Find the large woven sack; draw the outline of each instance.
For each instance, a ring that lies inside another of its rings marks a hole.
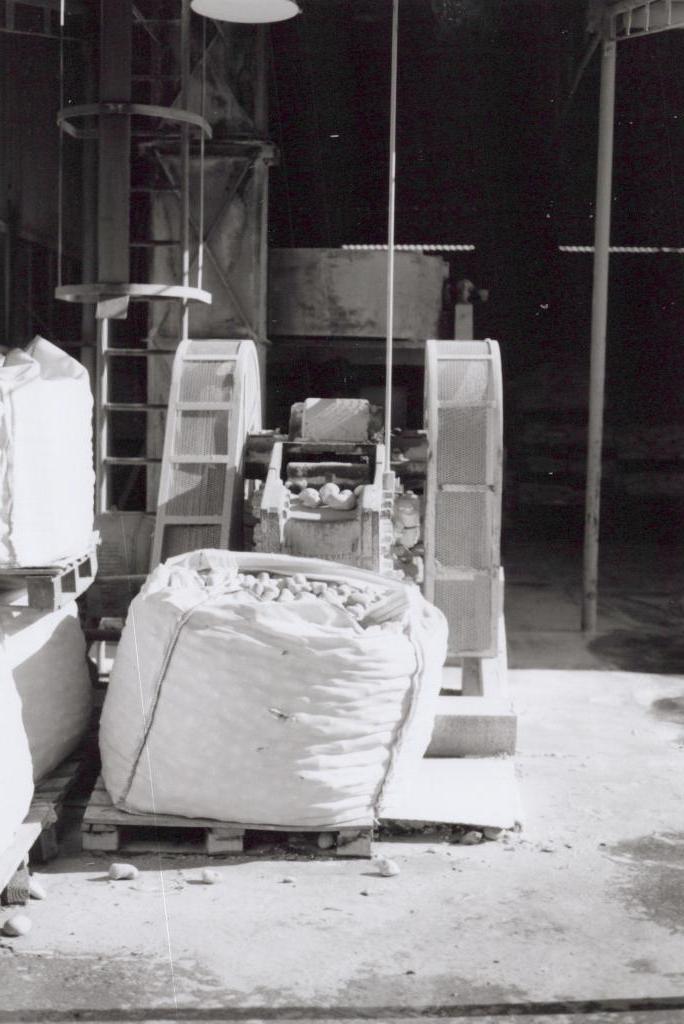
[[[0,855],[8,847],[29,809],[33,793],[32,766],[28,742],[22,720],[22,708],[5,652],[0,645]]]
[[[123,810],[174,814],[239,823],[308,828],[361,827],[374,823],[384,793],[411,774],[429,744],[446,648],[447,626],[443,615],[423,599],[416,587],[331,562],[278,555],[201,551],[171,559],[157,568],[132,604],[114,664],[101,719],[100,744],[104,782],[115,804]],[[363,628],[346,609],[310,595],[287,604],[261,600],[235,582],[238,571],[305,575],[310,580],[340,581],[382,591],[394,625]]]
[[[91,542],[93,523],[92,397],[87,373],[81,364],[41,337],[36,337],[25,350],[12,348],[0,361],[0,565],[28,567],[49,565],[59,560],[84,554]]]
[[[85,642],[76,606],[73,602],[56,611],[48,612],[8,607],[0,608],[0,629],[6,654],[22,704],[23,720],[31,752],[34,781],[38,781],[69,755],[79,743],[89,723],[92,701],[92,688],[86,660]]]

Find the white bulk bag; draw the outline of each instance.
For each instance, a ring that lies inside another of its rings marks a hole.
[[[59,560],[84,554],[90,546],[93,524],[92,396],[87,372],[80,364],[45,339],[37,336],[25,350],[12,348],[0,363],[0,565],[27,567],[49,565]]]
[[[384,790],[414,769],[429,743],[446,649],[447,621],[413,586],[331,562],[278,555],[201,551],[173,558],[157,568],[131,606],[116,657],[101,718],[100,745],[104,782],[115,804],[123,810],[176,814],[238,823],[313,828],[372,826]],[[395,626],[363,628],[346,609],[310,595],[288,604],[262,601],[235,582],[238,572],[301,573],[312,579],[353,583],[357,587],[382,588],[402,619]]]
[[[92,702],[92,688],[86,661],[85,642],[76,606],[73,602],[53,612],[43,612],[31,609],[8,607],[0,608],[0,633],[22,704],[24,724],[33,762],[33,778],[37,782],[70,754],[78,744],[88,726]]]
[[[28,742],[23,724],[21,703],[5,653],[0,645],[0,855],[11,843],[18,828],[28,812],[33,794],[32,765]]]

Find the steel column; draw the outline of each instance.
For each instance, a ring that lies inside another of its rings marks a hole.
[[[181,222],[180,226],[181,246],[181,282],[184,288],[190,286],[190,129],[186,123],[181,126]],[[190,49],[191,45],[190,26],[190,0],[182,0],[181,19],[180,63],[181,79],[180,107],[184,110],[188,109],[190,70]],[[183,299],[181,318],[181,337],[184,341],[189,335],[189,302]]]
[[[117,114],[104,114],[99,117],[98,203],[98,280],[102,282],[129,282],[129,210],[131,126],[130,117]],[[100,102],[131,102],[131,55],[132,19],[130,0],[100,0]]]
[[[397,100],[398,42],[399,0],[393,0],[391,55],[390,120],[389,155],[388,239],[387,307],[386,338],[385,425],[384,433],[385,445],[384,474],[384,486],[386,490],[394,490],[394,483],[391,466],[392,395],[393,391],[393,344],[395,224],[396,162],[396,124]]]
[[[616,42],[604,40],[602,46],[597,175],[595,218],[589,405],[584,548],[582,626],[585,632],[594,632],[597,621],[598,571],[603,425],[604,407],[610,240],[616,61]]]

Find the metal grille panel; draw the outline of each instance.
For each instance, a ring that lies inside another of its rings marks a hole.
[[[224,465],[200,464],[183,464],[172,468],[170,492],[166,507],[166,515],[220,515],[223,507],[225,469]]]
[[[436,522],[436,558],[440,565],[471,567],[478,569],[488,569],[494,564],[494,554],[491,533],[491,495],[485,492],[442,492],[437,495]]]
[[[206,548],[220,548],[221,536],[221,528],[217,525],[200,525],[192,526],[167,524],[164,533],[162,552],[162,560],[190,551]]]
[[[449,654],[453,656],[466,652],[492,652],[496,609],[494,599],[494,582],[488,574],[481,574],[469,580],[452,580],[436,579],[435,584],[435,603],[446,616],[449,626]]]
[[[440,408],[438,412],[438,424],[437,477],[440,484],[448,483],[467,484],[473,485],[487,483],[487,422],[488,410],[480,408]]]
[[[251,340],[205,339],[198,341],[185,339],[179,343],[173,365],[152,556],[152,566],[168,555],[203,546],[239,548],[242,542],[242,505],[245,490],[242,469],[245,440],[249,433],[261,428],[261,394],[257,348]]]
[[[484,656],[496,652],[497,613],[493,581],[499,567],[502,452],[501,376],[499,350],[495,341],[428,341],[426,349],[426,421],[430,449],[426,486],[425,529],[425,593],[446,614],[450,629],[449,648],[452,658],[464,654]]]
[[[193,411],[183,410],[178,413],[174,454],[181,455],[190,455],[198,453],[205,455],[226,455],[228,451],[228,410],[211,410]]]
[[[218,362],[209,361],[203,362],[197,362],[187,361],[180,381],[179,400],[183,402],[223,401],[227,402],[232,399],[234,361]]]
[[[488,360],[468,361],[460,360],[441,360],[439,365],[438,401],[456,401],[462,406],[482,404],[493,400],[493,387],[491,366]]]

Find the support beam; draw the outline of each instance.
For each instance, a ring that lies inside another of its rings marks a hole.
[[[181,128],[181,283],[186,289],[190,284],[190,130],[188,124],[183,124]],[[190,74],[190,49],[191,45],[190,26],[190,0],[181,0],[181,20],[180,63],[181,83],[180,104],[183,110],[188,109]],[[189,335],[189,303],[184,299],[181,308],[181,339],[186,340]]]
[[[97,221],[98,217],[97,196],[98,165],[96,140],[85,140],[83,144],[82,169],[82,281],[97,281]],[[96,390],[96,380],[98,372],[97,347],[97,329],[95,319],[95,307],[91,304],[82,304],[81,309],[81,340],[84,347],[81,350],[81,361],[88,371],[93,392]],[[86,44],[84,48],[84,93],[86,102],[95,102],[97,89],[97,69],[92,45]]]
[[[129,214],[131,117],[118,114],[102,114],[99,119],[98,208],[98,280],[105,282],[127,282],[129,278]],[[132,56],[131,52],[132,16],[130,0],[100,0],[100,102],[131,102]]]
[[[586,633],[595,632],[597,620],[598,571],[603,423],[604,406],[610,239],[616,60],[616,42],[604,41],[602,45],[598,152],[595,223],[590,372],[589,411],[584,547],[582,627]]]
[[[268,208],[269,166],[262,150],[257,156],[253,165],[252,195],[255,208],[255,214],[253,312],[252,319],[254,323],[262,386],[262,404],[266,409],[266,393],[267,307],[268,243]],[[258,135],[265,139],[268,134],[268,46],[267,26],[261,25],[256,27],[256,72],[254,114],[254,123]]]

